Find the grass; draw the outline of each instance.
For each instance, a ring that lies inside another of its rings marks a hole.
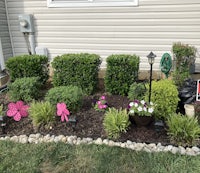
[[[22,144],[16,143],[9,141],[0,141],[0,172],[3,173],[178,173],[198,173],[200,169],[200,156],[192,157],[194,156],[188,156],[174,155],[170,153],[154,153],[138,152],[127,149],[116,147],[109,147],[104,145],[100,146],[92,144],[93,145],[83,145],[73,146],[62,143],[54,143],[32,144]]]

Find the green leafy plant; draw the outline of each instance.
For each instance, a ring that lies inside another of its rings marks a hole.
[[[39,77],[39,81],[44,84],[47,80],[49,76],[48,73],[49,73],[48,66],[48,57],[40,55],[21,55],[19,56],[13,57],[8,59],[6,62],[6,67],[9,73],[11,80],[11,81],[15,81],[17,78],[30,77]]]
[[[22,100],[26,102],[28,102],[38,98],[39,96],[39,90],[41,86],[41,84],[38,77],[25,77],[23,78],[17,78],[14,82],[9,84],[8,86],[9,90],[8,94],[9,94],[11,100],[14,101]]]
[[[173,113],[175,114],[170,115],[167,120],[168,130],[168,135],[169,135],[171,140],[176,144],[184,146],[190,146],[194,145],[196,140],[200,137],[200,129],[197,118],[190,117],[179,114]]]
[[[195,63],[195,58],[197,50],[196,48],[187,44],[183,44],[179,42],[178,43],[174,43],[172,49],[173,53],[175,56],[175,65],[174,63],[175,68],[174,72],[172,74],[173,79],[178,88],[182,87],[184,80],[186,80],[190,75],[190,70],[191,66]]]
[[[110,56],[106,59],[107,63],[107,67],[106,71],[105,78],[104,82],[106,91],[111,93],[112,94],[127,95],[131,84],[135,81],[136,81],[138,77],[139,63],[140,59],[139,56],[133,55],[126,55],[120,54],[122,55],[112,55]]]
[[[48,127],[54,122],[55,118],[55,113],[56,111],[55,106],[54,106],[49,102],[48,101],[42,102],[35,102],[35,101],[31,103],[29,109],[28,108],[29,116],[32,120],[33,124],[35,127],[39,127],[42,124],[46,126],[47,127]]]
[[[76,112],[81,108],[84,94],[83,95],[82,89],[76,86],[68,85],[70,86],[60,86],[52,88],[48,91],[45,97],[45,100],[50,102],[51,104],[55,105],[62,102],[66,104],[70,112]]]
[[[177,109],[179,99],[178,95],[178,91],[176,86],[172,80],[164,79],[163,80],[157,81],[152,81],[151,100],[156,106],[155,105],[154,115],[156,119],[167,119],[169,115],[175,113]],[[149,88],[145,95],[146,100],[148,99],[149,95]],[[146,87],[148,88],[149,86],[147,85]]]
[[[0,107],[0,116],[3,116],[3,104],[1,104]]]
[[[145,83],[141,83],[133,82],[135,83],[131,84],[130,89],[129,87],[128,98],[131,100],[139,99],[137,100],[143,100],[145,96],[146,88],[144,84]]]
[[[118,110],[114,108],[109,108],[109,109],[105,114],[105,116],[103,122],[104,128],[109,138],[113,138],[115,139],[119,137],[121,132],[126,132],[127,129],[130,123],[129,121],[129,117],[126,109],[122,110],[123,109]]]
[[[98,75],[99,67],[101,62],[100,57],[99,55],[93,54],[82,53],[80,54],[63,54],[65,55],[55,57],[52,63],[52,66],[54,70],[53,78],[52,81],[54,86],[63,86],[72,85],[80,87],[87,94],[91,94],[97,89],[98,79]]]

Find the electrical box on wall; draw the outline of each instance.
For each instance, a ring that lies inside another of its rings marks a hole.
[[[34,15],[28,14],[20,14],[18,17],[19,21],[20,29],[21,32],[26,33],[34,32],[33,16]]]

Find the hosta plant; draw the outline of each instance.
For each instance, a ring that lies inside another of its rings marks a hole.
[[[169,135],[172,142],[178,145],[186,146],[190,146],[194,145],[197,139],[199,139],[200,135],[200,126],[199,126],[197,118],[185,116],[184,115],[173,113],[175,114],[170,115],[167,120],[168,130],[168,135]]]
[[[109,138],[113,138],[115,139],[119,137],[121,132],[126,132],[128,127],[130,123],[129,121],[129,117],[126,109],[122,110],[123,109],[118,110],[114,108],[109,108],[107,112],[106,111],[105,116],[103,121],[103,125],[106,132]]]

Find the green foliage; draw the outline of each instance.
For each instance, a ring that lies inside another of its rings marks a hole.
[[[153,81],[152,84],[151,97],[151,101],[154,103],[155,107],[154,114],[156,119],[163,119],[161,118],[167,119],[167,118],[170,114],[175,113],[177,108],[179,99],[178,95],[178,91],[176,86],[172,80],[165,79],[163,80],[157,81]],[[149,95],[149,89],[148,90],[145,95],[146,100],[148,99]],[[145,86],[148,88],[149,88],[149,85]]]
[[[55,119],[55,115],[56,109],[55,111],[55,106],[53,106],[50,102],[46,101],[47,102],[32,102],[29,109],[28,108],[29,115],[32,120],[33,124],[35,127],[39,127],[42,124],[47,126],[47,127],[51,125]]]
[[[188,44],[183,44],[179,42],[178,43],[174,43],[172,49],[174,56],[175,54],[176,60],[176,68],[179,70],[181,70],[182,67],[186,67],[189,68],[189,66],[195,62],[195,57],[197,49],[195,47],[187,45]]]
[[[197,118],[193,118],[179,114],[175,114],[170,115],[168,119],[167,120],[168,129],[168,133],[172,141],[179,145],[186,146],[184,145],[188,145],[190,146],[194,144],[196,139],[197,140],[200,136],[200,129]]]
[[[104,118],[103,123],[105,130],[108,135],[109,138],[113,138],[115,139],[119,137],[121,132],[126,132],[127,129],[130,123],[129,121],[129,117],[127,111],[128,110],[118,110],[114,108],[109,108],[109,110],[105,113],[105,117]]]
[[[3,104],[1,104],[0,107],[0,116],[3,116]]]
[[[105,87],[106,91],[111,93],[114,94],[127,95],[130,86],[138,77],[139,63],[140,59],[139,56],[133,55],[112,55],[107,58],[107,66],[105,78]]]
[[[145,83],[139,83],[133,82],[135,83],[131,84],[130,89],[129,87],[128,98],[131,100],[135,100],[135,99],[139,100],[143,100],[145,95],[146,89],[145,85],[143,84]]]
[[[98,74],[100,63],[101,63],[100,56],[93,54],[81,53],[83,54],[63,54],[65,55],[55,57],[52,63],[52,67],[54,68],[53,83],[54,86],[59,86],[63,85],[67,86],[68,85],[72,85],[81,87],[84,92],[88,94],[92,93],[96,90],[98,82]]]
[[[173,71],[172,75],[173,79],[178,88],[181,88],[183,84],[184,80],[188,78],[190,74],[190,69],[191,65],[195,63],[195,58],[197,50],[195,47],[187,45],[188,44],[183,44],[179,42],[178,43],[174,43],[172,49],[174,55],[176,60],[174,65],[175,67],[174,73]]]
[[[41,88],[41,83],[39,82],[39,78],[37,77],[25,77],[23,78],[17,78],[14,82],[9,84],[8,86],[9,90],[8,94],[9,94],[11,100],[14,101],[22,100],[26,102],[28,102],[38,98],[39,92],[40,86]]]
[[[45,83],[49,77],[48,74],[49,71],[47,66],[48,62],[48,58],[46,56],[36,55],[23,55],[14,57],[8,59],[6,63],[6,68],[8,69],[11,80],[12,81],[13,81],[17,78],[30,77],[39,77],[39,80],[43,83]]]
[[[81,108],[83,99],[83,94],[82,89],[76,86],[68,85],[70,86],[61,86],[55,87],[53,88],[48,91],[45,97],[45,100],[48,101],[54,105],[56,105],[58,103],[64,102],[67,106],[67,107],[70,112],[75,112],[79,110]]]

